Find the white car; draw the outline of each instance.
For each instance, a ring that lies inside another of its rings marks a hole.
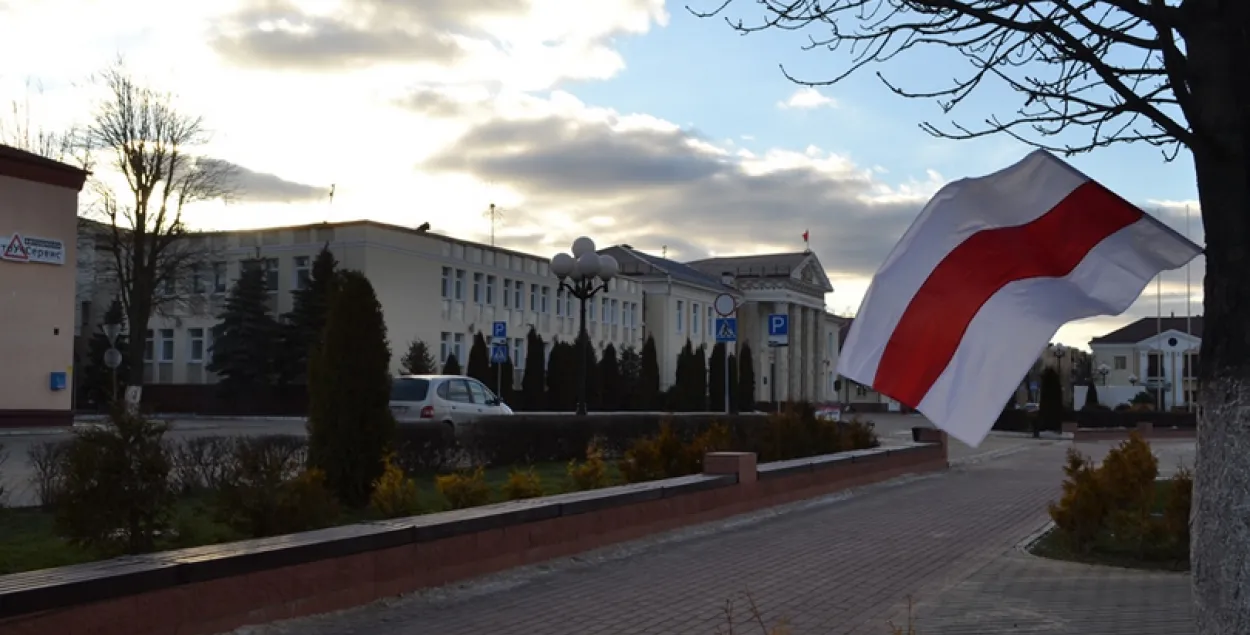
[[[514,412],[485,385],[473,378],[459,375],[407,375],[394,378],[392,382],[390,401],[391,410],[398,424],[435,424],[447,426],[451,431],[480,417],[494,415],[510,415]]]

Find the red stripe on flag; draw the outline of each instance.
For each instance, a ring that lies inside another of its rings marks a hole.
[[[873,388],[915,409],[952,359],[972,319],[992,296],[1012,281],[1035,278],[1067,276],[1101,241],[1142,218],[1142,212],[1095,182],[1085,182],[1041,217],[1023,225],[983,230],[969,237],[941,261],[912,299],[886,345],[875,376]]]

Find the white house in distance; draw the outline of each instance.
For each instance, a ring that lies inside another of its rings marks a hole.
[[[453,353],[464,365],[476,331],[490,332],[493,321],[505,321],[519,385],[527,358],[525,335],[533,325],[549,347],[554,339],[573,341],[578,330],[578,301],[560,291],[558,280],[549,270],[549,258],[457,239],[428,231],[364,220],[200,234],[210,254],[208,267],[178,291],[181,299],[154,316],[146,329],[145,382],[152,384],[206,384],[217,380],[206,368],[211,358],[212,334],[229,290],[246,261],[259,261],[265,270],[275,312],[291,311],[294,291],[307,283],[316,254],[327,244],[342,268],[358,269],[370,279],[382,305],[393,353],[392,372],[399,372],[399,360],[411,340],[422,339],[442,362]],[[593,344],[601,350],[609,344],[640,349],[647,335],[655,338],[663,388],[673,384],[677,354],[688,338],[694,346],[714,347],[715,297],[729,293],[738,302],[739,342],[750,341],[755,356],[758,400],[832,400],[837,354],[837,319],[824,311],[824,294],[833,290],[818,260],[810,253],[712,259],[684,264],[647,254],[625,244],[598,250],[617,259],[620,273],[587,305],[587,326]],[[80,334],[91,334],[113,295],[111,278],[97,274],[103,260],[80,259],[79,292]],[[789,316],[789,346],[769,349],[768,316],[777,313]]]
[[[1162,390],[1165,409],[1186,406],[1196,399],[1197,383],[1196,374],[1203,327],[1202,315],[1189,318],[1172,316],[1160,318],[1144,318],[1090,341],[1094,379],[1098,386],[1100,403],[1111,406],[1128,401],[1143,390]],[[1076,404],[1084,403],[1085,387],[1077,387]]]

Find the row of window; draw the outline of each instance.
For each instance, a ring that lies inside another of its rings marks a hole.
[[[175,329],[160,329],[156,330],[148,329],[146,333],[144,352],[144,362],[151,362],[170,363],[174,361],[176,350]],[[187,328],[186,350],[187,354],[186,363],[205,363],[208,352],[207,328]]]
[[[228,273],[228,263],[224,261],[217,261],[204,266],[196,264],[192,266],[190,274],[190,292],[195,294],[224,293],[228,290],[230,279]],[[264,272],[267,291],[277,292],[279,288],[280,264],[278,257],[244,261],[241,266],[245,268],[260,267]],[[294,272],[294,288],[298,290],[305,289],[309,284],[311,273],[311,256],[297,256],[293,258]],[[178,293],[176,277],[169,277],[164,280],[163,295],[172,296]]]
[[[1183,377],[1190,378],[1195,377],[1198,366],[1199,354],[1193,353],[1182,355],[1182,367]],[[1147,353],[1147,377],[1156,377],[1161,376],[1160,369],[1161,353]],[[1112,366],[1114,370],[1122,371],[1128,369],[1128,356],[1118,355],[1112,357]]]
[[[461,301],[466,300],[466,292],[471,291],[472,302],[481,305],[494,306],[496,302],[496,285],[498,280],[495,275],[473,272],[471,290],[468,286],[468,274],[466,270],[443,267],[440,292],[443,299]],[[601,297],[597,303],[592,301],[587,304],[587,319],[593,321],[602,321],[607,324],[620,324],[627,327],[637,326],[638,303],[611,298]],[[526,310],[526,284],[523,280],[502,278],[501,308]],[[552,286],[530,283],[528,287],[528,310],[545,314],[552,311]],[[554,299],[554,312],[556,316],[574,316],[573,295],[557,288]]]
[[[445,363],[450,355],[454,354],[462,369],[465,369],[467,362],[467,352],[466,347],[468,339],[464,333],[441,332],[440,337],[440,350],[439,361],[440,365]],[[524,370],[526,355],[526,338],[506,338],[512,355],[512,361],[515,369]]]
[[[675,312],[676,322],[676,331],[683,334],[688,327],[690,334],[697,337],[700,333],[700,323],[704,322],[704,331],[710,338],[714,333],[714,311],[711,305],[702,306],[696,302],[691,302],[689,315],[686,311],[686,301],[677,299]],[[700,310],[705,307],[705,311]]]

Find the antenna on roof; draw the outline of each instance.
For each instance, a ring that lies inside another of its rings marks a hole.
[[[504,211],[493,203],[490,203],[488,209],[482,214],[489,219],[490,225],[490,244],[493,248],[495,245],[496,225],[502,218]]]
[[[667,259],[667,255],[668,249],[667,245],[662,245],[662,258],[663,258]]]

